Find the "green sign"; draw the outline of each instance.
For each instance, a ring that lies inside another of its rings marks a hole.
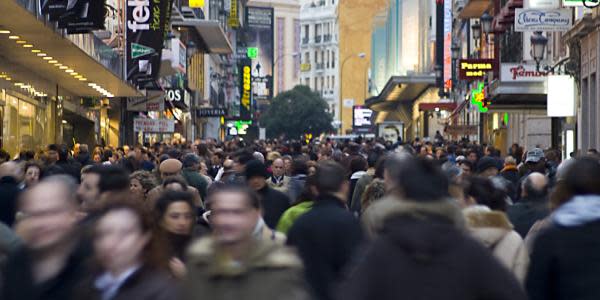
[[[471,103],[476,106],[481,113],[485,113],[489,110],[487,106],[486,100],[485,87],[483,82],[478,82],[477,87],[477,88],[472,90],[471,97]]]
[[[156,51],[153,48],[139,44],[135,43],[131,43],[131,55],[133,59],[152,54]]]
[[[251,59],[256,59],[258,56],[259,51],[257,47],[248,47],[247,50],[247,57]]]

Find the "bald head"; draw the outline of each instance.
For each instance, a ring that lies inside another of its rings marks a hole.
[[[526,177],[523,183],[522,190],[522,194],[523,198],[534,199],[545,199],[548,195],[548,180],[546,176],[538,172],[534,172]]]

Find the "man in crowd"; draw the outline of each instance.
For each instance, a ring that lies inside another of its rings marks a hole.
[[[122,194],[129,192],[129,177],[125,170],[117,166],[103,165],[95,165],[83,169],[81,176],[81,183],[76,191],[76,195],[81,207],[84,212],[92,212],[103,206],[105,202],[110,200],[116,196]]]
[[[189,153],[183,156],[183,169],[182,174],[185,179],[189,185],[197,189],[202,199],[205,199],[208,185],[207,181],[200,173],[201,160],[199,156],[193,153]]]
[[[322,300],[333,299],[334,286],[344,278],[344,272],[352,258],[356,253],[363,238],[362,230],[356,218],[347,210],[346,206],[349,190],[349,183],[345,176],[345,169],[337,163],[332,161],[324,161],[319,163],[315,176],[316,185],[319,195],[312,209],[300,217],[288,232],[288,244],[297,247],[298,251],[304,262],[307,281],[311,286],[317,298]]]
[[[270,187],[281,192],[286,193],[289,187],[290,177],[285,175],[285,162],[280,158],[276,158],[271,165],[272,175],[268,180],[268,183]]]
[[[527,234],[535,222],[544,218],[549,214],[548,193],[548,179],[543,174],[535,172],[528,175],[523,181],[521,191],[521,200],[514,205],[508,207],[507,214],[511,222],[514,226],[514,230],[524,238]]]
[[[302,277],[302,263],[292,251],[269,240],[257,239],[254,233],[261,217],[260,201],[257,195],[250,190],[239,186],[225,186],[211,194],[208,201],[211,212],[211,225],[213,229],[212,237],[201,239],[190,246],[188,252],[188,272],[184,285],[185,299],[197,299],[201,298],[217,300],[224,299],[278,299],[301,300],[309,299]]]
[[[160,164],[159,169],[160,179],[164,182],[168,178],[177,176],[181,176],[183,165],[178,159],[170,158],[165,160]],[[147,198],[150,203],[155,203],[162,193],[164,189],[161,184],[148,192]],[[197,207],[201,208],[205,207],[199,192],[195,187],[189,186],[188,185],[187,189],[194,197],[194,203]]]
[[[270,187],[267,183],[267,179],[269,175],[264,164],[257,160],[248,162],[245,168],[245,176],[249,187],[258,193],[263,211],[264,220],[269,228],[275,228],[281,216],[290,206],[290,200],[286,195]]]

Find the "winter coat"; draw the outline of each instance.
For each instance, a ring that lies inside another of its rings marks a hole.
[[[513,227],[505,213],[498,211],[491,211],[487,206],[473,206],[463,210],[465,217],[467,226],[470,232],[475,239],[483,243],[504,266],[514,274],[520,283],[524,284],[529,260],[529,256],[523,240],[519,234],[513,230]]]
[[[518,168],[515,166],[510,166],[510,165],[505,167],[500,171],[500,175],[504,178],[509,181],[514,185],[516,186],[518,183],[520,179],[519,172]]]
[[[304,263],[306,271],[305,276],[318,299],[331,299],[333,294],[333,287],[342,280],[351,259],[358,249],[363,239],[363,233],[357,220],[346,208],[342,200],[330,195],[323,195],[318,198],[312,209],[300,217],[288,232],[288,244],[296,247]]]
[[[600,235],[600,196],[595,195],[589,196],[577,196],[558,208],[551,217],[552,224],[538,235],[534,243],[526,286],[531,300],[595,300],[600,299],[600,239],[596,238]]]
[[[463,219],[460,209],[449,200],[433,201],[420,203],[387,197],[370,207],[371,211],[382,208],[381,201],[396,201],[400,205],[393,206],[388,203],[387,207],[393,207],[393,212],[387,215],[376,214],[383,217],[378,235],[347,282],[340,286],[338,300],[395,300],[399,299],[422,300],[442,299],[447,300],[479,300],[484,299],[507,300],[525,300],[526,296],[516,279],[481,244],[470,237],[463,227]]]
[[[75,156],[75,160],[81,164],[81,166],[85,166],[94,164],[93,160],[92,160],[89,152],[81,152]]]
[[[184,169],[182,172],[182,175],[185,179],[188,184],[198,190],[199,193],[202,200],[204,201],[206,198],[207,193],[208,183],[204,177],[197,171],[193,170]]]
[[[15,218],[17,206],[17,200],[21,192],[18,186],[18,182],[14,178],[9,176],[4,177],[0,178],[0,221],[10,227],[12,227],[15,221]]]
[[[314,203],[313,201],[306,201],[308,202],[303,202],[291,207],[287,210],[284,213],[280,219],[276,228],[280,232],[287,234],[289,230],[293,225],[298,218],[307,212],[313,207]]]
[[[290,179],[289,185],[288,189],[287,194],[292,204],[293,203],[294,203],[302,193],[304,190],[307,175],[303,174],[298,174],[300,175],[292,176]]]
[[[367,187],[373,180],[373,176],[368,173],[359,178],[353,191],[352,198],[350,204],[350,210],[353,212],[357,212],[361,213],[363,209],[362,210],[362,205],[361,200],[364,192]]]
[[[283,193],[273,189],[267,185],[262,189],[258,191],[261,202],[261,207],[263,212],[263,216],[264,220],[268,227],[274,229],[277,225],[280,219],[283,214],[290,206],[290,202],[288,197]]]
[[[510,221],[514,226],[516,232],[520,234],[524,239],[527,234],[535,222],[548,216],[550,212],[548,202],[544,199],[534,199],[524,198],[519,202],[507,208],[507,215]]]
[[[287,193],[288,191],[291,178],[287,176],[283,176],[282,180],[276,183],[275,182],[274,178],[272,177],[267,180],[268,185],[272,188],[283,193]],[[295,199],[291,199],[291,201],[295,201]]]
[[[245,257],[239,261],[235,262],[220,254],[212,238],[204,238],[193,243],[188,250],[187,276],[184,282],[184,300],[204,299],[219,300],[256,299],[291,300],[304,300],[309,298],[302,276],[302,266],[301,262],[292,250],[267,240],[257,240],[252,244]]]
[[[347,204],[350,209],[350,210],[356,217],[361,213],[360,204],[354,204],[354,192],[358,182],[362,177],[367,176],[367,172],[365,171],[360,171],[352,174],[350,178],[350,187],[348,197]]]

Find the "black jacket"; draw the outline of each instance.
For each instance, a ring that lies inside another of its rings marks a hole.
[[[294,224],[288,234],[288,244],[297,248],[305,266],[305,274],[307,281],[311,286],[318,299],[332,299],[334,285],[342,280],[344,272],[363,239],[363,232],[357,220],[346,208],[342,201],[332,196],[319,197],[312,209],[300,217]]]
[[[383,230],[367,252],[365,257],[353,272],[351,278],[342,286],[338,299],[351,300],[381,300],[394,299],[429,300],[434,299],[455,300],[478,300],[482,299],[507,300],[525,300],[526,295],[513,275],[494,258],[490,252],[443,217],[422,214],[418,217],[405,215],[390,217],[384,224]]]
[[[533,199],[523,198],[520,202],[507,208],[507,215],[510,221],[514,225],[514,230],[524,238],[536,221],[546,218],[550,212],[547,200],[545,199]]]
[[[94,164],[93,160],[92,160],[89,152],[82,152],[75,156],[75,160],[81,164],[81,166],[85,166]]]
[[[17,200],[21,191],[18,186],[18,182],[14,178],[9,176],[5,176],[0,179],[0,222],[5,223],[7,226],[12,227],[14,223],[17,206]]]
[[[600,238],[600,220],[583,225],[574,227],[561,227],[554,225],[542,233],[536,238],[531,256],[530,266],[526,286],[531,300],[595,300],[600,299]]]
[[[271,188],[266,184],[265,187],[258,191],[259,196],[261,200],[261,206],[263,210],[263,216],[264,220],[268,227],[272,229],[276,228],[279,220],[282,215],[290,206],[290,202],[288,197],[283,193],[278,191]]]

